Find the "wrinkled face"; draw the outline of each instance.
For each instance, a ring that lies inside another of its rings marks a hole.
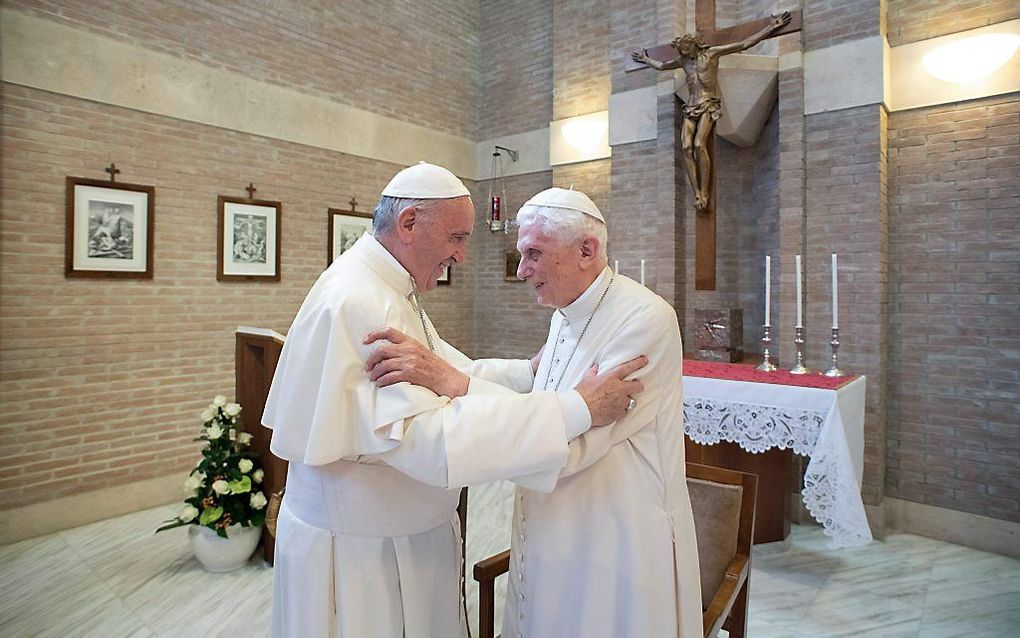
[[[470,199],[466,196],[442,201],[434,206],[419,213],[410,247],[413,257],[409,270],[420,288],[425,291],[435,288],[444,268],[456,263],[464,263],[466,256],[467,240],[471,233],[474,222],[474,209]]]
[[[564,241],[542,231],[535,224],[521,227],[516,248],[522,254],[516,277],[528,281],[534,288],[539,304],[547,307],[562,308],[568,305],[578,298],[590,284],[585,278],[585,274],[582,268],[582,255],[580,241]]]

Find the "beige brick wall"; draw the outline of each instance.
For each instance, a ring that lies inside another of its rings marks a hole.
[[[394,2],[382,4],[368,0],[321,3],[293,0],[254,3],[175,0],[60,0],[10,0],[5,6],[134,44],[373,112],[472,139],[477,130],[479,2],[470,0],[430,0],[426,2]]]
[[[803,26],[804,45],[806,50],[820,49],[866,37],[879,35],[881,31],[880,21],[885,17],[882,7],[886,0],[805,0],[803,7]]]
[[[1014,0],[983,0],[979,2],[972,0],[886,0],[888,15],[888,39],[891,46],[898,46],[909,43],[977,28],[1013,19],[1020,18],[1020,4]]]
[[[828,363],[831,318],[831,287],[830,254],[839,253],[840,279],[840,318],[841,364],[847,369],[868,375],[866,412],[863,492],[866,504],[879,504],[883,498],[886,424],[887,321],[888,249],[885,186],[885,111],[881,105],[869,105],[806,117],[805,138],[807,156],[805,244],[805,300],[804,317],[807,366],[824,371]]]
[[[509,233],[493,233],[480,226],[477,238],[472,240],[472,263],[476,278],[473,323],[473,355],[480,357],[498,357],[521,358],[532,356],[544,344],[552,310],[537,305],[531,284],[520,281],[507,281],[504,276],[506,251],[516,251],[517,231],[512,228]],[[537,173],[511,177],[506,180],[507,215],[512,218],[523,203],[534,194],[553,185],[551,170]],[[478,182],[476,200],[483,207],[488,198],[489,181]]]
[[[611,91],[608,43],[610,28],[609,3],[602,0],[562,0],[553,3],[552,61],[553,75],[553,115],[556,120],[608,109],[608,99]]]
[[[1020,440],[1016,424],[1020,423],[1020,237],[1020,96],[1011,95],[895,113],[889,116],[890,224],[890,309],[889,413],[886,488],[890,496],[1012,521],[1020,521]]]
[[[233,394],[233,330],[240,324],[262,326],[285,332],[308,288],[326,264],[327,207],[344,206],[353,194],[367,208],[398,166],[189,123],[5,84],[3,99],[3,224],[0,230],[0,394],[4,407],[0,428],[0,509],[185,470],[194,462],[198,411],[217,393]],[[156,186],[155,275],[151,281],[64,279],[64,176],[105,177],[101,169],[113,160],[123,171],[120,180]],[[282,281],[278,283],[220,283],[216,281],[216,197],[220,194],[243,195],[246,183],[253,180],[261,197],[282,201]],[[466,348],[472,319],[473,292],[455,276],[453,285],[430,295],[429,310],[441,331],[453,343]]]
[[[553,3],[530,0],[483,0],[481,4],[480,84],[478,106],[479,125],[477,138],[482,140],[540,129],[547,126],[552,119],[553,71],[552,59],[553,55],[552,31]]]

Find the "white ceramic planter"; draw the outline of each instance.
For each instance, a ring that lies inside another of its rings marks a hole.
[[[228,538],[224,539],[207,527],[196,525],[189,525],[189,541],[195,556],[206,570],[212,572],[226,572],[235,570],[244,566],[256,547],[261,535],[262,527],[245,527],[235,524],[227,528]]]

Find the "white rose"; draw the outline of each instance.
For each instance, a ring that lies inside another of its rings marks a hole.
[[[256,492],[251,495],[250,500],[250,506],[255,509],[259,510],[263,508],[267,505],[267,500],[262,492]]]
[[[193,506],[189,504],[185,504],[179,512],[178,517],[181,521],[186,523],[192,521],[199,513],[197,509]]]
[[[220,495],[224,494],[229,491],[229,483],[226,481],[221,479],[213,482],[211,487],[215,493]]]
[[[245,432],[240,432],[237,439],[240,444],[245,445],[250,444],[253,438],[252,434]]]
[[[263,469],[258,469],[253,473],[252,478],[256,483],[260,483],[263,481],[264,473]]]
[[[200,475],[192,475],[187,478],[185,482],[185,489],[192,491],[197,490],[203,486],[204,482],[204,475],[198,474]]]
[[[208,407],[201,412],[201,418],[203,422],[207,422],[213,419],[215,415],[215,411]]]
[[[224,407],[224,411],[227,416],[233,417],[237,415],[241,412],[241,406],[237,403],[229,403]]]
[[[254,463],[249,459],[244,458],[239,461],[239,468],[241,472],[245,474],[249,472],[253,469]]]
[[[221,437],[223,433],[223,430],[218,424],[214,424],[206,429],[206,433],[209,439],[213,440],[217,439]]]
[[[224,407],[227,403],[226,397],[222,395],[217,395],[213,401],[213,405],[217,407]]]

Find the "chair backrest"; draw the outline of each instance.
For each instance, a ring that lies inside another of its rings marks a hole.
[[[722,583],[727,568],[738,553],[749,555],[753,525],[753,501],[747,507],[748,495],[753,499],[753,485],[749,489],[745,482],[749,479],[753,482],[755,477],[740,472],[719,468],[687,463],[687,480],[694,520],[701,576],[702,600],[706,609]]]

